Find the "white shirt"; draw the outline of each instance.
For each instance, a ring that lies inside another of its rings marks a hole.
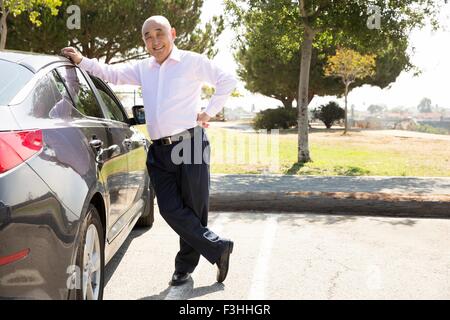
[[[141,86],[145,110],[147,129],[152,140],[176,134],[197,125],[197,115],[200,111],[201,89],[205,82],[215,86],[216,90],[205,111],[211,117],[217,114],[223,107],[227,99],[234,89],[237,82],[235,77],[221,69],[205,56],[190,51],[180,50],[174,46],[172,52],[163,64],[159,65],[153,56],[149,58],[133,63],[125,63],[114,65],[104,64],[95,59],[83,58],[79,66],[93,75],[113,84],[128,84]]]

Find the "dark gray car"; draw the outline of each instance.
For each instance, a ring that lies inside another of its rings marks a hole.
[[[153,222],[153,206],[154,198],[146,168],[146,155],[149,141],[134,127],[135,121],[127,116],[120,102],[104,82],[82,71],[65,58],[19,52],[1,51],[0,56],[0,298],[63,299],[101,299],[103,295],[104,277],[104,267],[125,240],[136,223],[149,227]]]

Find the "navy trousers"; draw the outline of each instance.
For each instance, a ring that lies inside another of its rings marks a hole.
[[[208,217],[210,177],[209,167],[210,145],[203,128],[198,127],[195,131],[195,135],[188,139],[168,145],[160,145],[152,144],[149,149],[147,160],[147,166],[151,181],[155,191],[160,213],[169,226],[180,236],[180,249],[175,259],[175,271],[192,273],[198,264],[201,254],[212,264],[216,263],[226,247],[226,241],[207,228]]]

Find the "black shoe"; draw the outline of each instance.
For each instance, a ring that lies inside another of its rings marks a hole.
[[[174,272],[174,273],[170,282],[169,285],[174,286],[178,286],[186,283],[191,278],[190,273],[188,273]]]
[[[217,282],[222,283],[225,279],[227,275],[229,267],[229,261],[231,252],[232,253],[234,244],[232,241],[228,241],[227,244],[226,248],[219,259],[217,263],[218,268],[217,277]]]

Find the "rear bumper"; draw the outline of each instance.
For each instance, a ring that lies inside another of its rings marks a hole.
[[[73,257],[75,237],[78,224],[77,217],[71,214],[49,189],[48,187],[26,163],[0,176],[0,263],[0,298],[39,299],[66,299],[68,290],[66,283],[69,276],[66,272],[70,268]]]

